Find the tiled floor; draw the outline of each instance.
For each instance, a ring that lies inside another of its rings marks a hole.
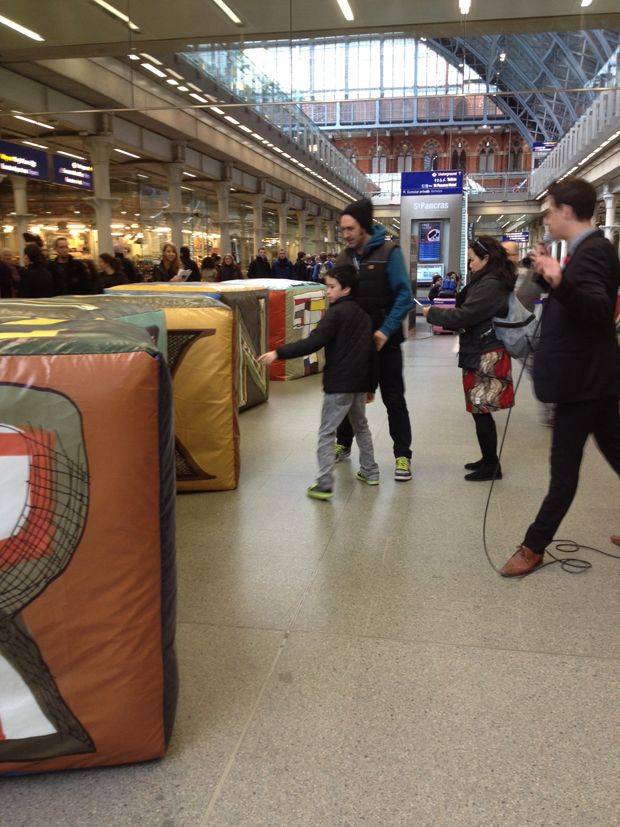
[[[500,579],[487,563],[480,539],[488,485],[463,482],[462,463],[478,458],[472,418],[465,413],[451,337],[430,337],[423,322],[419,337],[405,346],[407,391],[414,431],[414,480],[395,484],[385,410],[380,401],[367,408],[383,477],[377,489],[355,481],[356,462],[338,465],[336,497],[328,504],[304,497],[315,471],[315,441],[321,402],[320,377],[272,385],[271,402],[241,415],[242,479],[238,491],[180,496],[178,504],[180,707],[169,756],[150,764],[0,781],[0,822],[3,827],[492,827],[617,827],[620,823],[620,561],[586,552],[594,568],[576,577],[553,566],[519,582]],[[489,511],[488,540],[492,560],[500,566],[522,538],[547,488],[549,430],[538,423],[537,407],[525,377],[511,421],[503,459],[504,479],[496,485]],[[619,481],[589,443],[578,495],[560,535],[613,553],[608,534],[620,532]]]

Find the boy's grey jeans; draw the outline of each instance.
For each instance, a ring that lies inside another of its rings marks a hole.
[[[348,413],[355,435],[360,453],[360,470],[366,479],[379,480],[379,468],[375,461],[371,435],[365,413],[366,393],[325,393],[319,434],[317,454],[319,467],[317,481],[319,489],[331,489],[333,485],[334,450],[337,428]]]

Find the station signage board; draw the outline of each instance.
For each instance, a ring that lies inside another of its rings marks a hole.
[[[515,242],[519,244],[529,244],[530,240],[530,233],[526,231],[522,232],[512,232],[503,234],[502,241],[510,241]]]
[[[0,175],[14,175],[42,181],[49,181],[48,158],[46,153],[32,148],[6,142],[0,140]]]
[[[434,171],[401,173],[401,195],[406,196],[432,196],[462,194],[463,190],[463,170],[450,170],[448,171]]]
[[[57,155],[52,155],[54,183],[89,190],[93,190],[93,167],[86,162],[80,161]]]
[[[545,142],[533,142],[533,153],[548,153],[553,150],[557,143],[553,141],[549,141]]]

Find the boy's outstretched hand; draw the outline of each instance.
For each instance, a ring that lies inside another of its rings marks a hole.
[[[277,359],[277,353],[274,349],[274,351],[267,352],[263,354],[258,357],[258,361],[262,364],[269,366]]]
[[[375,399],[375,393],[367,393],[366,398],[366,403],[372,403]]]

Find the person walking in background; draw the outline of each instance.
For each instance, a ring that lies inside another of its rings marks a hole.
[[[267,258],[265,249],[264,247],[260,247],[255,257],[250,264],[248,268],[247,276],[249,279],[256,278],[271,278],[272,276],[271,266]]]
[[[85,268],[82,262],[70,255],[68,242],[66,238],[58,237],[55,242],[56,259],[48,263],[47,267],[51,273],[54,283],[55,295],[88,295],[91,291],[91,285]]]
[[[219,274],[212,256],[205,256],[202,261],[200,274],[202,282],[217,282]]]
[[[297,260],[294,265],[295,277],[300,281],[306,281],[307,277],[307,268],[305,262],[306,253],[300,251],[297,256]]]
[[[259,357],[259,361],[268,366],[277,359],[294,358],[313,353],[325,347],[326,364],[323,376],[324,398],[317,453],[319,466],[317,481],[306,491],[309,497],[322,500],[332,499],[333,493],[333,469],[335,461],[334,446],[337,428],[344,416],[350,417],[360,452],[360,469],[357,474],[358,480],[372,486],[379,485],[379,469],[375,461],[372,440],[365,413],[365,403],[373,401],[377,382],[377,355],[373,339],[373,326],[369,317],[355,301],[360,277],[353,266],[344,266],[331,270],[327,278],[327,291],[329,307],[325,315],[307,338],[280,347]]]
[[[13,253],[9,248],[0,249],[0,294],[2,298],[14,298],[18,296],[18,291],[20,280],[21,280],[17,266],[15,265]]]
[[[482,456],[480,460],[464,465],[469,472],[464,478],[469,481],[486,481],[503,478],[497,454],[497,434],[492,412],[513,407],[514,397],[510,358],[504,346],[496,336],[492,321],[494,316],[505,317],[508,312],[509,295],[514,289],[515,275],[505,251],[497,240],[485,235],[469,243],[470,278],[466,287],[456,295],[456,307],[424,307],[423,313],[431,324],[451,330],[461,330],[458,366],[463,369],[463,383],[467,411],[473,415]]]
[[[220,268],[218,281],[223,282],[233,280],[243,279],[244,277],[240,267],[235,262],[232,255],[229,253],[224,256],[222,265]]]
[[[185,281],[196,282],[201,280],[200,271],[195,261],[190,256],[190,249],[186,246],[182,246],[179,251],[180,258],[182,266],[182,269],[191,271],[190,275]]]
[[[129,283],[121,262],[118,258],[107,253],[102,253],[99,257],[99,282],[101,286],[101,291],[112,287]]]
[[[534,384],[537,397],[543,402],[556,404],[551,456],[551,479],[548,493],[534,521],[529,527],[522,542],[501,571],[507,577],[527,574],[542,562],[547,545],[551,543],[575,496],[584,447],[589,435],[593,435],[600,451],[616,473],[620,475],[620,421],[618,403],[620,392],[620,352],[615,325],[615,309],[620,283],[620,263],[614,247],[592,223],[597,201],[596,189],[588,182],[572,175],[549,186],[545,221],[550,236],[568,241],[566,267],[542,251],[533,255],[535,269],[550,289],[541,320],[539,341],[534,360]]]
[[[295,273],[291,261],[287,258],[286,251],[281,248],[278,253],[278,258],[272,263],[272,278],[279,278],[295,280]]]
[[[117,244],[114,248],[114,254],[120,263],[123,271],[129,283],[136,283],[140,281],[140,278],[137,273],[134,264],[125,256],[123,244]]]
[[[175,245],[171,243],[163,244],[161,261],[153,268],[153,281],[170,282],[183,282],[182,276],[178,275],[179,270],[183,269],[177,249]]]
[[[24,259],[25,265],[21,272],[18,288],[18,296],[25,299],[48,298],[56,295],[54,281],[52,275],[44,265],[40,247],[36,244],[30,243],[25,246],[24,253]]]
[[[432,285],[429,291],[428,296],[428,300],[432,302],[434,299],[438,298],[441,287],[442,278],[440,274],[435,274],[432,278]]]
[[[373,225],[373,208],[370,199],[362,199],[347,206],[341,218],[341,229],[347,247],[338,257],[336,266],[354,265],[359,273],[360,280],[357,301],[371,318],[374,328],[374,341],[379,354],[379,385],[388,416],[389,431],[394,447],[396,481],[407,481],[411,479],[411,427],[406,403],[401,345],[404,339],[402,326],[413,303],[410,281],[402,254],[397,244],[386,239],[386,231],[382,224]],[[350,457],[353,432],[349,419],[345,417],[338,430],[335,450],[336,462]]]

